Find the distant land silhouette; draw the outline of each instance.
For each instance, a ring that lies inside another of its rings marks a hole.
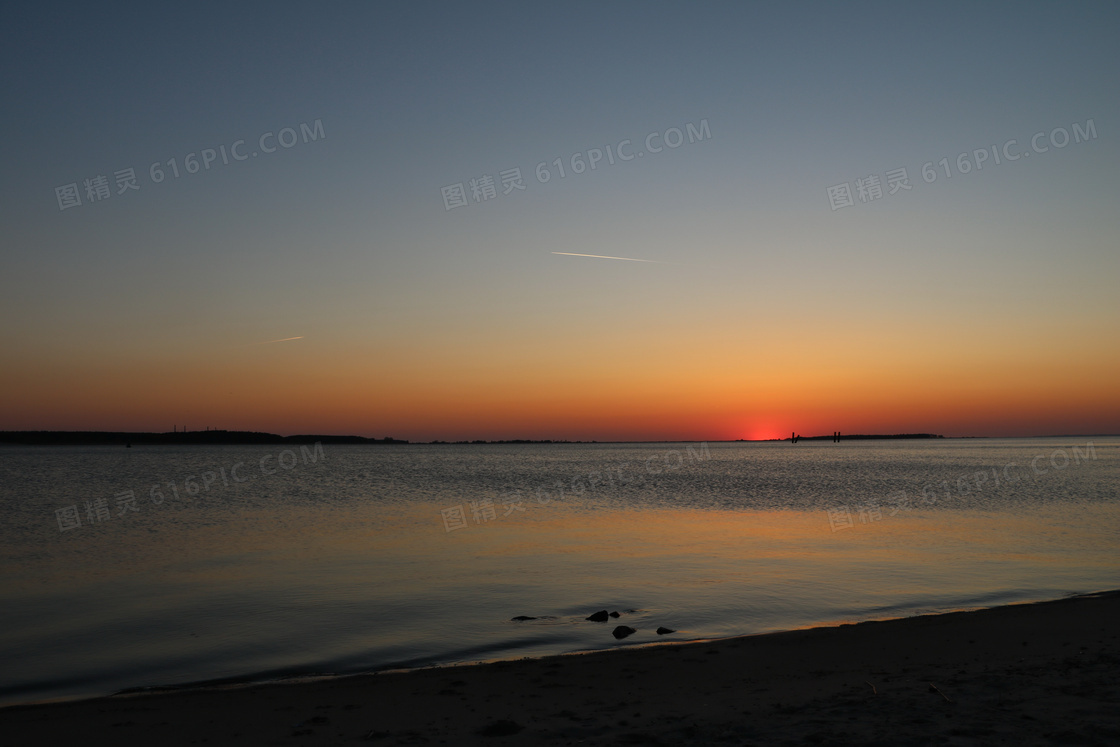
[[[179,431],[160,433],[81,431],[0,431],[0,443],[27,445],[220,445],[266,444],[369,444],[384,445],[407,444],[407,441],[390,438],[374,439],[357,436],[321,435],[302,435],[282,436],[270,433],[218,430],[211,429],[200,431]]]
[[[308,444],[316,443],[342,445],[407,445],[410,441],[388,437],[381,439],[349,435],[316,435],[312,434],[283,436],[271,433],[207,429],[200,431],[177,430],[160,433],[138,432],[70,431],[0,431],[0,444],[57,446],[64,445],[107,445],[122,446],[145,445],[241,445]],[[420,442],[435,445],[596,443],[596,441],[576,441],[513,439],[507,440],[440,441]]]
[[[262,432],[210,429],[199,431],[180,430],[164,433],[89,431],[0,431],[0,445],[120,445],[241,445],[308,444],[317,443],[343,445],[476,445],[642,443],[700,443],[699,440],[606,441],[588,440],[536,439],[470,440],[413,442],[389,437],[379,439],[350,435],[327,435],[305,434],[285,436]],[[945,439],[944,435],[925,433],[877,434],[844,434],[837,432],[829,435],[804,436],[796,433],[794,443],[805,441],[845,441],[927,439]],[[791,437],[767,439],[706,439],[712,443],[790,443]],[[1055,437],[1120,437],[1120,434],[1057,434],[1050,436],[1030,436],[1034,438]],[[958,439],[985,439],[991,436],[953,436]]]
[[[406,445],[410,441],[388,437],[380,439],[349,435],[316,435],[310,434],[285,436],[260,432],[208,429],[200,431],[177,430],[163,433],[87,431],[0,431],[0,444],[45,446],[90,445],[136,446],[143,445],[243,445],[308,444],[317,443],[343,445]],[[905,434],[834,434],[829,435],[809,436],[796,435],[796,441],[845,440],[938,439],[945,436],[925,433]],[[428,445],[549,444],[592,444],[613,442],[554,440],[511,439],[507,440],[477,440],[416,442]],[[791,437],[781,439],[768,439],[761,442],[791,442]],[[645,443],[682,443],[685,441],[650,441]],[[618,443],[644,443],[635,441]],[[745,438],[737,442],[748,442]]]
[[[794,443],[802,441],[819,440],[842,441],[847,440],[874,440],[897,439],[939,439],[945,437],[941,435],[924,433],[902,434],[845,434],[835,433],[830,435],[809,436],[793,435]],[[789,438],[775,440],[790,441]]]

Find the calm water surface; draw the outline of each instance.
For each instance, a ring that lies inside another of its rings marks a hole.
[[[1120,438],[719,444],[325,447],[0,448],[0,662],[0,703],[11,703],[230,678],[259,679],[540,655],[654,642],[659,624],[678,630],[671,640],[689,640],[1042,599],[1120,587]],[[640,632],[618,643],[609,633],[616,623],[586,623],[585,616],[607,607]],[[513,623],[516,614],[540,619]]]

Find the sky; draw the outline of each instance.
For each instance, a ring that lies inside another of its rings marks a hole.
[[[459,3],[273,2],[182,6],[5,3],[0,12],[0,158],[0,313],[0,430],[230,430],[353,434],[410,439],[729,440],[840,432],[1007,436],[1120,433],[1120,97],[1120,4],[1101,3]]]

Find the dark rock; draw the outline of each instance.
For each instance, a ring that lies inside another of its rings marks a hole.
[[[511,621],[526,621],[539,619],[536,617],[522,615],[511,618]]]
[[[622,639],[637,632],[637,630],[629,626],[619,625],[611,632],[616,639]]]
[[[482,736],[506,736],[518,733],[526,727],[507,719],[502,719],[494,722],[478,730],[476,733]]]
[[[600,622],[607,621],[609,616],[607,610],[602,610],[593,614],[586,618],[586,620],[591,621]]]
[[[675,630],[664,627],[658,627],[656,631],[657,634],[660,635],[670,634],[676,632]]]
[[[620,617],[620,613],[616,611],[612,611],[610,614],[610,617],[616,618]]]

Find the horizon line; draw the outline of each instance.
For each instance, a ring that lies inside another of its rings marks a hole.
[[[415,441],[389,436],[365,436],[354,434],[300,432],[282,433],[273,433],[266,431],[207,428],[200,430],[154,431],[94,430],[89,429],[69,430],[20,429],[0,430],[0,435],[24,433],[49,434],[76,434],[80,433],[135,436],[150,435],[180,435],[203,433],[239,433],[268,435],[286,438],[302,436],[317,436],[331,438],[359,438],[375,441],[393,440],[414,445],[441,445],[506,444],[518,442],[587,443],[607,444],[648,443],[764,443],[789,441],[790,437],[763,439],[729,438],[683,439],[636,439],[616,440],[557,438],[459,438],[455,439],[437,438],[421,441]],[[851,440],[872,438],[923,437],[934,439],[1021,439],[1044,438],[1101,438],[1120,437],[1120,433],[1076,433],[1013,435],[947,435],[925,432],[899,433],[853,433],[841,436],[839,440]],[[817,440],[830,438],[830,434],[809,436],[798,434],[798,440]]]

